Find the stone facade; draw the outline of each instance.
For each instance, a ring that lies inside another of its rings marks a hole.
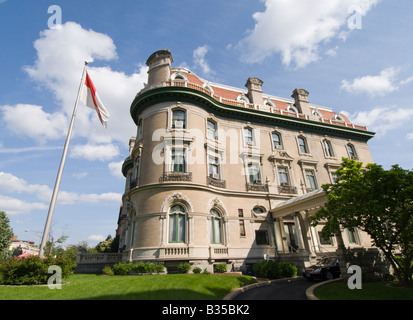
[[[150,260],[164,263],[171,273],[179,263],[186,261],[211,271],[216,263],[226,263],[231,271],[247,271],[249,265],[265,258],[297,261],[301,267],[318,255],[335,251],[337,244],[335,239],[320,240],[318,233],[321,229],[309,227],[308,216],[324,203],[320,190],[322,183],[334,183],[334,171],[339,167],[342,157],[358,159],[365,164],[373,162],[367,142],[374,134],[363,127],[352,124],[344,115],[334,113],[331,109],[310,104],[307,90],[295,89],[292,95],[294,100],[265,95],[262,90],[263,81],[252,77],[247,80],[246,90],[209,82],[198,77],[188,69],[171,67],[172,55],[168,50],[160,50],[149,57],[148,84],[136,97],[131,106],[131,115],[137,126],[137,136],[130,139],[130,155],[125,159],[122,169],[126,182],[117,230],[120,237],[120,249],[125,260],[134,261]],[[349,247],[370,247],[370,241],[363,233],[343,231],[344,244]]]

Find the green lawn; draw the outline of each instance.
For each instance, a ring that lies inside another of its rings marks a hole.
[[[107,276],[84,274],[72,275],[67,281],[70,282],[62,285],[62,289],[56,289],[52,290],[45,286],[30,286],[12,287],[0,286],[0,300],[104,300],[108,299],[113,300],[217,300],[221,299],[233,289],[256,282],[254,278],[247,276],[225,275],[206,275],[184,274],[159,275],[137,276]]]
[[[345,282],[340,281],[329,284],[316,289],[314,293],[316,297],[322,300],[413,300],[413,288],[407,288],[388,286],[386,282],[382,282],[362,283],[362,289],[358,290],[356,289],[350,290]]]

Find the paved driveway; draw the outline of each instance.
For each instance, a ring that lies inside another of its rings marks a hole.
[[[275,282],[269,285],[253,288],[239,294],[232,300],[306,300],[306,295],[305,293],[307,288],[315,284],[314,282],[310,282],[305,279],[296,279],[292,280],[283,280]]]

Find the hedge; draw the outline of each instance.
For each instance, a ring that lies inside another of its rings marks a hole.
[[[37,256],[29,256],[25,258],[18,258],[16,257],[0,262],[0,284],[5,285],[36,285],[47,284],[49,279],[54,273],[48,273],[49,267],[55,265],[60,267],[62,272],[61,277],[65,279],[74,273],[74,269],[76,268],[76,264],[72,259],[60,258],[55,258],[47,255],[44,259]]]
[[[253,266],[253,270],[256,276],[264,278],[274,279],[283,278],[295,277],[297,274],[297,267],[293,263],[287,262],[282,262],[278,263],[271,260],[263,260]]]

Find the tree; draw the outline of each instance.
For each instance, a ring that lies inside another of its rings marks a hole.
[[[9,225],[9,220],[5,212],[1,211],[0,212],[0,257],[3,257],[5,253],[7,253],[10,243],[10,241],[13,235],[13,231],[11,227]]]
[[[114,238],[111,237],[111,235],[108,235],[106,239],[106,240],[100,242],[96,245],[95,249],[96,249],[98,253],[112,253],[117,252],[119,243],[119,237],[117,236]]]
[[[350,229],[358,228],[371,236],[374,245],[380,249],[391,264],[400,283],[407,285],[413,285],[412,273],[413,245],[413,171],[404,170],[397,165],[392,166],[391,170],[385,170],[378,164],[366,164],[366,170],[362,170],[362,163],[344,158],[341,167],[336,171],[338,183],[322,185],[327,197],[327,204],[312,217],[312,226],[316,225],[322,220],[327,222],[322,231],[322,236],[327,238],[340,233],[340,226]],[[400,258],[395,255],[396,249],[400,250]]]

